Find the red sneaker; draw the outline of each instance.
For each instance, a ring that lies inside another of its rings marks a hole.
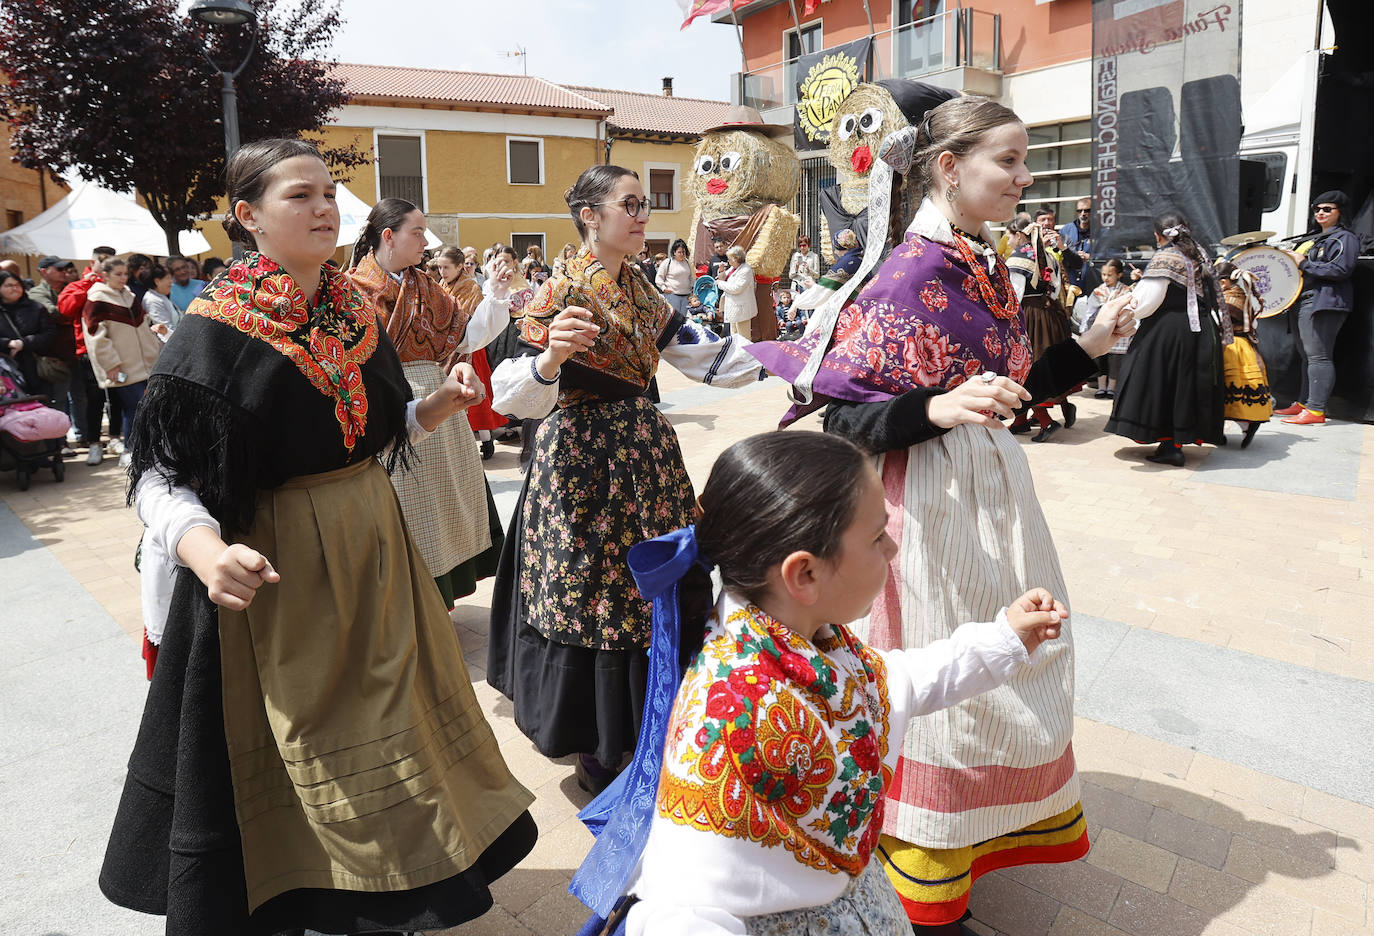
[[[1314,412],[1310,410],[1303,409],[1300,414],[1283,419],[1282,422],[1286,424],[1301,425],[1317,425],[1324,424],[1326,421],[1324,414]]]
[[[1295,402],[1288,407],[1274,410],[1274,415],[1287,417],[1290,416],[1296,416],[1305,411],[1300,403]]]

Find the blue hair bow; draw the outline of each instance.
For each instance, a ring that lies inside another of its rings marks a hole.
[[[628,564],[641,594],[652,601],[652,628],[645,707],[632,763],[601,793],[578,816],[597,839],[573,878],[568,890],[603,920],[610,915],[634,871],[645,846],[654,809],[669,718],[681,679],[679,583],[695,564],[709,565],[700,555],[693,525],[635,545],[628,553]]]

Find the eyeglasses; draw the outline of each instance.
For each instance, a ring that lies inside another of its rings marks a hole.
[[[1317,205],[1314,209],[1314,213],[1329,213],[1338,210],[1337,206],[1333,205]]]
[[[596,203],[600,206],[621,205],[629,217],[634,218],[641,216],[647,217],[651,216],[651,205],[647,199],[641,199],[632,195],[616,202]]]

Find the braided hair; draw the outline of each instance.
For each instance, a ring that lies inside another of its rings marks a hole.
[[[1205,250],[1196,241],[1185,218],[1176,210],[1170,209],[1156,216],[1153,221],[1155,233],[1165,239],[1169,245],[1183,253],[1194,265],[1194,281],[1204,298],[1206,307],[1217,308],[1220,299],[1221,290],[1215,269]]]

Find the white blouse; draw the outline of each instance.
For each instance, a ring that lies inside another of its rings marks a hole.
[[[697,323],[688,321],[681,325],[671,341],[661,352],[661,358],[689,378],[710,386],[738,387],[764,379],[767,375],[760,363],[745,351],[750,342],[742,336],[732,335],[723,339]],[[558,378],[547,384],[535,377],[533,368],[536,356],[528,355],[503,360],[492,374],[492,407],[497,413],[522,419],[538,419],[549,415],[557,404],[560,382]]]
[[[640,898],[627,915],[627,936],[715,936],[746,933],[744,918],[827,904],[839,898],[851,879],[846,875],[808,867],[784,847],[766,848],[756,842],[722,836],[673,823],[654,813],[646,848],[627,890]],[[903,738],[910,718],[945,708],[1003,684],[1029,658],[1024,645],[1008,625],[1003,608],[994,621],[962,624],[950,637],[920,648],[878,651],[887,667],[890,707],[889,738]],[[716,610],[723,621],[744,605],[727,592],[722,594]],[[894,769],[903,746],[893,742],[883,763]]]

